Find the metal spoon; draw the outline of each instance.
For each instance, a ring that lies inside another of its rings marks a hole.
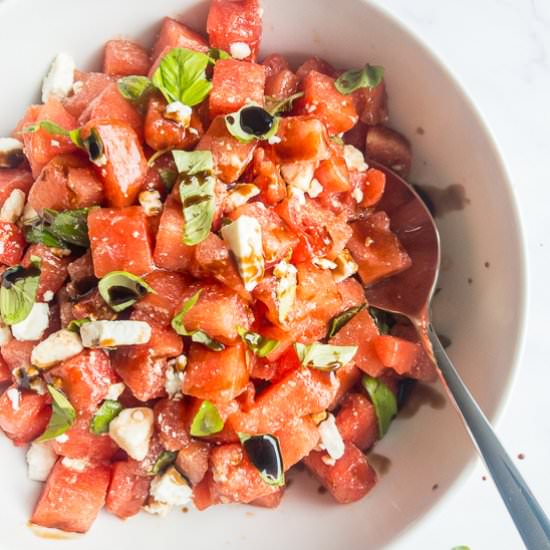
[[[389,169],[370,160],[369,165],[374,165],[386,174],[386,191],[377,208],[386,212],[391,220],[391,228],[397,235],[412,259],[412,266],[405,271],[367,288],[366,293],[369,304],[390,312],[406,316],[416,328],[422,344],[437,365],[439,378],[459,414],[488,469],[513,520],[528,550],[550,549],[550,523],[546,515],[500,442],[484,414],[467,388],[445,351],[430,321],[430,303],[433,296],[440,268],[440,238],[434,221],[423,201],[406,181]]]

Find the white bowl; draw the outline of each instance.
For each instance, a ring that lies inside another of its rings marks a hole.
[[[391,124],[411,138],[415,155],[413,180],[441,188],[462,183],[470,202],[463,211],[450,213],[439,220],[443,243],[444,268],[435,310],[438,329],[453,339],[449,353],[484,410],[492,418],[501,407],[509,388],[522,331],[524,295],[524,264],[520,231],[510,184],[491,137],[465,94],[432,53],[386,12],[359,0],[265,0],[263,53],[280,52],[298,59],[314,53],[343,68],[360,66],[367,61],[385,66],[390,100]],[[376,448],[376,454],[390,458],[391,466],[369,497],[353,505],[339,506],[317,492],[317,484],[302,474],[289,490],[281,507],[272,511],[240,506],[219,506],[202,513],[174,513],[164,520],[142,515],[123,522],[103,513],[88,535],[67,543],[67,547],[76,550],[109,548],[137,550],[184,545],[195,550],[219,548],[264,549],[297,548],[323,550],[380,548],[402,537],[403,548],[410,548],[411,524],[416,521],[429,521],[429,512],[460,478],[475,453],[451,406],[437,407],[439,400],[432,397],[419,406],[413,418],[397,420],[389,434]],[[96,0],[92,3],[70,0],[5,0],[0,3],[0,39],[2,70],[0,136],[10,131],[29,103],[38,99],[39,83],[53,56],[61,50],[73,54],[81,68],[97,68],[104,40],[122,35],[136,38],[149,45],[163,15],[181,15],[184,22],[203,30],[208,2],[161,0],[140,3],[129,0]],[[0,510],[3,526],[1,548],[33,550],[59,543],[35,537],[26,524],[40,485],[26,480],[23,453],[0,437]]]

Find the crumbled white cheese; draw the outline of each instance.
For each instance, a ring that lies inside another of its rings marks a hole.
[[[24,207],[24,209],[21,218],[22,223],[26,223],[36,219],[39,217],[38,212],[27,202]]]
[[[62,444],[67,442],[69,440],[69,436],[66,434],[61,434],[55,438],[55,441]]]
[[[75,65],[74,61],[71,56],[65,53],[60,53],[55,58],[50,67],[49,71],[43,81],[42,88],[42,102],[46,103],[50,97],[61,99],[65,98],[73,89]]]
[[[54,296],[54,295],[53,291],[49,290],[48,290],[43,293],[43,298],[45,302],[49,302],[53,300]]]
[[[80,353],[83,349],[80,337],[77,333],[66,329],[62,329],[50,335],[33,349],[31,355],[31,363],[37,367],[43,369],[47,368],[72,357]]]
[[[171,466],[160,476],[156,476],[151,483],[150,494],[155,501],[167,504],[173,506],[182,506],[188,503],[192,496],[192,490],[185,478],[181,475],[175,467]]]
[[[0,346],[4,346],[12,340],[12,334],[10,329],[9,326],[5,325],[2,323],[0,323]]]
[[[294,162],[281,165],[281,174],[288,185],[299,189],[306,193],[310,188],[312,179],[314,178],[315,167],[314,163],[310,162]]]
[[[278,279],[277,283],[276,292],[279,322],[284,323],[293,307],[295,302],[297,281],[297,270],[295,266],[284,260],[283,260],[274,267],[273,274]]]
[[[363,201],[364,195],[363,191],[358,187],[355,187],[351,194],[353,199],[358,203],[360,203]]]
[[[12,325],[12,333],[15,338],[20,341],[33,340],[37,340],[41,339],[49,324],[49,307],[47,303],[35,302],[28,316],[22,321]]]
[[[262,237],[262,230],[258,221],[253,217],[242,215],[238,219],[222,228],[221,233],[224,240],[229,248],[233,253],[237,262],[238,269],[246,290],[252,291],[261,280],[264,273],[264,263]]]
[[[52,147],[57,148],[58,148],[62,145],[61,144],[57,139],[51,139],[50,143]]]
[[[161,517],[165,517],[170,511],[172,507],[168,504],[157,501],[151,498],[149,498],[146,504],[142,507],[143,511],[153,515],[157,515]]]
[[[305,205],[306,204],[305,193],[300,189],[296,187],[292,186],[288,186],[287,189],[288,194],[289,198],[295,198],[297,199],[299,204],[301,205]]]
[[[148,190],[140,193],[138,198],[140,204],[144,210],[146,216],[152,216],[156,215],[160,213],[162,209],[162,203],[160,193],[156,190]]]
[[[248,202],[252,198],[260,194],[260,190],[255,184],[243,183],[241,184],[237,184],[227,195],[224,205],[224,212],[229,213]]]
[[[56,461],[57,457],[56,453],[51,448],[48,444],[42,443],[31,443],[31,444],[26,454],[26,459],[28,466],[28,476],[31,480],[43,482],[47,480],[48,476]]]
[[[13,387],[11,388],[7,389],[6,394],[11,403],[12,408],[14,411],[18,411],[20,407],[21,399],[21,394],[20,392],[17,388]]]
[[[191,107],[185,105],[179,101],[175,101],[167,105],[165,109],[164,117],[168,119],[172,120],[184,127],[189,127],[191,119],[192,111]]]
[[[79,80],[78,80],[73,83],[72,90],[75,95],[80,93],[84,87],[84,82]]]
[[[22,142],[14,138],[8,137],[0,137],[0,168],[14,168],[22,162],[23,158],[23,146]]]
[[[358,149],[352,145],[344,145],[344,159],[347,166],[349,170],[355,170],[360,172],[364,172],[368,169],[368,165],[366,163],[362,152]]]
[[[336,424],[334,415],[329,413],[327,419],[320,423],[318,427],[321,439],[322,448],[326,450],[330,457],[337,460],[343,456],[345,450],[345,446],[341,435]]]
[[[358,264],[354,260],[351,254],[348,249],[345,249],[335,258],[334,263],[336,264],[333,270],[333,276],[336,282],[340,282],[346,279],[355,274],[358,270]]]
[[[108,400],[116,401],[124,391],[125,387],[124,383],[120,382],[119,383],[111,384],[108,389],[106,396],[105,394],[105,399]]]
[[[184,376],[184,372],[177,370],[173,366],[168,366],[166,370],[165,389],[169,397],[173,399],[182,399],[182,393],[181,393]]]
[[[251,55],[251,50],[248,44],[244,42],[235,42],[230,44],[230,55],[235,59],[239,60],[243,60],[247,58]]]
[[[150,439],[153,433],[154,416],[152,410],[146,407],[139,407],[135,408],[129,408],[122,410],[118,416],[112,420],[109,426],[109,435],[117,444],[121,448],[132,458],[139,461],[144,460],[149,450]]]
[[[327,454],[323,454],[321,457],[322,462],[328,466],[334,466],[336,463],[336,459]]]
[[[268,143],[271,145],[275,145],[282,142],[282,138],[277,135],[274,135],[268,138]]]
[[[124,320],[107,321],[103,320],[86,323],[80,328],[80,333],[83,345],[88,348],[103,347],[115,347],[127,345],[135,345],[147,343],[151,337],[151,328],[149,324],[143,321]]]
[[[69,469],[73,470],[77,472],[81,472],[85,471],[89,464],[87,460],[83,459],[79,459],[64,457],[62,460],[62,465]]]
[[[326,258],[316,258],[316,257],[312,259],[312,263],[318,267],[325,270],[331,270],[337,268],[336,263]]]
[[[313,178],[310,183],[310,186],[307,192],[308,194],[311,198],[315,198],[319,196],[323,191],[323,187],[320,183],[316,178]]]

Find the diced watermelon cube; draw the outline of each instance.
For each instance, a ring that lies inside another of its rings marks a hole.
[[[51,409],[48,403],[48,396],[44,395],[39,395],[31,391],[19,390],[16,386],[12,386],[0,396],[0,428],[15,445],[23,445],[31,441],[43,433],[48,423],[51,413]]]
[[[4,360],[2,356],[0,354],[0,386],[2,386],[6,383],[11,381],[11,370],[9,367],[8,363]]]
[[[281,120],[277,136],[282,140],[274,146],[274,150],[283,162],[311,161],[319,161],[330,157],[330,152],[327,132],[323,123],[319,120],[310,116],[293,116],[286,117]]]
[[[430,358],[420,343],[418,333],[412,324],[402,324],[398,323],[392,327],[391,334],[402,339],[415,343],[417,349],[416,360],[410,369],[404,374],[408,377],[425,381],[432,382],[437,379],[437,372],[435,364]]]
[[[266,81],[264,91],[265,95],[273,98],[279,100],[285,99],[297,92],[299,84],[297,76],[289,69],[285,69],[272,76],[266,78]]]
[[[11,339],[8,343],[2,346],[0,350],[2,357],[7,364],[10,370],[29,367],[31,364],[31,357],[32,351],[36,344],[36,341],[20,341],[16,339]]]
[[[365,455],[351,443],[346,443],[344,455],[332,466],[326,464],[322,458],[328,456],[323,452],[315,451],[305,458],[305,464],[319,480],[329,491],[337,502],[344,504],[354,502],[364,497],[376,485],[376,473],[369,464]]]
[[[268,55],[264,58],[261,64],[266,67],[266,77],[269,78],[276,75],[282,71],[290,68],[288,60],[282,55],[277,53]]]
[[[204,477],[193,489],[193,502],[198,511],[202,511],[213,505],[220,503],[219,495],[215,491],[211,470],[208,470]]]
[[[199,34],[192,30],[182,23],[166,16],[163,20],[160,32],[151,54],[152,59],[156,60],[170,50],[176,47],[189,49],[206,53],[209,49],[206,40]]]
[[[407,376],[417,361],[418,349],[417,344],[398,337],[389,335],[380,335],[373,340],[374,348],[380,360],[386,367],[391,368],[401,375]]]
[[[89,466],[82,471],[69,468],[60,460],[55,465],[45,485],[41,496],[31,518],[31,522],[44,527],[61,529],[65,531],[83,533],[89,530],[97,515],[104,504],[111,475],[111,467],[103,465]]]
[[[158,401],[154,406],[155,422],[156,429],[162,444],[167,451],[177,451],[183,448],[190,442],[190,438],[186,428],[186,408],[183,401],[165,398]]]
[[[88,218],[88,224],[95,275],[99,278],[108,273],[117,270],[128,271],[139,276],[146,274],[154,270],[151,247],[147,224],[147,218],[142,208],[138,206],[132,206],[117,210],[113,209],[100,208],[90,211]]]
[[[232,59],[219,60],[214,67],[212,82],[213,87],[209,97],[209,108],[211,117],[233,112],[250,103],[255,103],[263,107],[264,101],[265,73],[265,66]]]
[[[197,147],[197,150],[208,150],[212,152],[216,174],[224,183],[231,183],[237,181],[244,171],[252,159],[253,154],[257,144],[255,142],[249,143],[244,143],[240,142],[230,134],[225,125],[224,118],[220,116],[215,118],[206,132],[202,137]]]
[[[376,212],[365,220],[353,223],[353,235],[347,245],[354,259],[359,266],[359,274],[364,284],[368,285],[405,270],[411,265],[411,259],[399,241],[397,237],[390,229],[390,220],[385,212]]]
[[[384,80],[374,88],[363,87],[357,90],[353,95],[360,116],[360,120],[364,123],[370,126],[385,124],[388,120],[387,95]]]
[[[147,164],[138,135],[130,125],[118,120],[110,119],[106,120],[91,120],[81,131],[82,139],[87,139],[94,130],[103,145],[104,163],[101,167],[101,174],[104,181],[104,189],[108,206],[121,207],[131,205],[136,199],[147,172]]]
[[[125,76],[128,75],[147,75],[149,69],[150,63],[149,55],[145,49],[137,43],[127,40],[110,40],[105,44],[103,67],[103,72],[109,75]]]
[[[284,494],[284,489],[280,488],[277,492],[258,498],[254,500],[249,503],[250,505],[259,507],[272,509],[278,507],[282,501]]]
[[[337,72],[333,66],[323,59],[314,56],[314,57],[309,58],[296,70],[296,74],[300,81],[304,80],[307,75],[312,71],[326,75],[332,77],[337,77]]]
[[[344,158],[340,156],[334,156],[330,158],[323,160],[315,172],[315,178],[319,181],[323,188],[323,193],[334,193],[345,192],[351,190],[351,186],[349,172]]]
[[[9,266],[15,266],[21,261],[26,243],[24,235],[21,229],[16,225],[12,223],[4,221],[0,221],[0,263]]]
[[[235,346],[228,346],[222,351],[213,351],[199,344],[191,344],[188,355],[188,365],[185,372],[183,387],[184,393],[198,398],[221,402],[229,402],[246,389],[249,377],[246,362],[244,345],[239,343]]]
[[[247,60],[255,60],[259,47],[262,30],[262,20],[260,4],[258,0],[213,0],[210,5],[207,23],[207,30],[209,38],[209,42],[212,47],[221,49],[230,52],[232,43],[246,43],[250,49],[251,53]]]
[[[114,514],[122,520],[137,514],[145,503],[149,494],[149,489],[151,481],[151,477],[139,473],[134,462],[130,460],[114,462],[112,469],[112,476],[107,495],[105,506],[108,511]]]
[[[309,114],[314,116],[320,120],[326,125],[329,135],[334,135],[350,130],[358,121],[358,117],[354,102],[352,97],[341,94],[335,87],[333,78],[315,71],[310,71],[305,77],[302,84],[304,92],[304,97],[300,99],[297,109],[302,114]]]
[[[78,119],[82,113],[88,106],[108,85],[114,81],[114,78],[103,73],[85,72],[75,71],[75,92],[71,95],[64,99],[63,104],[66,110],[74,117]]]
[[[293,419],[282,428],[275,433],[279,441],[281,453],[283,460],[284,470],[286,471],[299,462],[313,450],[319,442],[320,436],[317,426],[313,420],[308,416],[301,417],[303,418],[298,417]]]
[[[369,449],[375,443],[378,438],[378,424],[376,412],[373,405],[365,395],[358,393],[351,393],[344,397],[339,411],[336,417],[336,425],[344,441],[353,443],[358,448],[364,450]]]
[[[366,303],[365,293],[362,285],[354,278],[351,277],[336,284],[342,299],[342,312],[354,307],[356,307]]]
[[[187,445],[179,450],[176,460],[176,466],[186,477],[192,485],[196,485],[202,481],[208,470],[208,459],[210,448],[210,444],[205,442],[194,439],[190,439]]]
[[[30,171],[23,169],[0,169],[0,205],[3,205],[14,189],[18,189],[27,194],[31,187],[34,180]]]

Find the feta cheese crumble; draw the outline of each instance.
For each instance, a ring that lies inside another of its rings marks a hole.
[[[48,476],[56,461],[57,457],[56,453],[53,451],[49,445],[42,443],[31,443],[31,444],[26,454],[26,459],[28,466],[28,478],[35,481],[43,482],[47,480]]]
[[[344,159],[347,166],[349,170],[355,170],[360,172],[364,172],[368,169],[368,165],[366,163],[362,152],[358,149],[352,145],[344,145]]]
[[[19,390],[16,388],[12,387],[5,392],[7,396],[10,401],[12,408],[14,411],[18,411],[20,407],[21,398],[21,394]]]
[[[182,506],[186,504],[191,500],[192,494],[192,490],[185,478],[181,475],[175,467],[171,466],[160,476],[156,476],[151,483],[150,494],[155,501],[173,506]]]
[[[82,343],[78,334],[69,330],[63,329],[53,333],[40,343],[32,350],[31,357],[31,363],[37,367],[43,369],[47,368],[72,357],[80,353],[83,349]]]
[[[260,194],[260,189],[254,184],[243,183],[241,184],[237,184],[228,194],[224,206],[224,212],[229,213],[248,202],[252,198]]]
[[[166,370],[165,389],[168,395],[172,399],[182,399],[182,393],[181,393],[184,376],[184,372],[177,370],[173,366],[168,366]]]
[[[15,338],[20,341],[35,340],[40,340],[48,327],[49,323],[49,307],[47,303],[35,302],[29,314],[24,320],[12,325],[12,333]]]
[[[126,345],[135,345],[147,343],[151,337],[151,327],[147,322],[141,321],[125,320],[107,321],[104,320],[100,321],[94,321],[84,324],[80,329],[80,333],[83,346],[88,348],[103,347],[114,347]]]
[[[109,400],[116,401],[124,391],[125,387],[124,383],[120,382],[119,383],[111,384],[108,389],[107,393],[105,396],[105,400]]]
[[[64,457],[61,462],[63,466],[67,468],[80,473],[84,471],[88,466],[88,461],[84,459],[79,459]]]
[[[277,280],[276,295],[277,301],[279,322],[284,323],[293,307],[295,301],[297,281],[297,270],[295,266],[284,260],[283,260],[274,267],[273,273]]]
[[[42,88],[42,102],[46,103],[50,97],[62,100],[72,91],[74,80],[75,63],[71,56],[65,53],[59,53],[55,58],[50,67],[49,71],[43,81]]]
[[[239,60],[243,60],[247,58],[251,55],[251,50],[248,44],[243,42],[235,42],[230,45],[230,55],[235,59]]]
[[[333,270],[333,277],[337,283],[342,281],[346,279],[355,274],[358,270],[358,264],[354,260],[351,254],[348,249],[345,249],[334,259],[335,267]]]
[[[336,424],[334,415],[329,413],[327,419],[320,423],[318,427],[321,439],[321,445],[327,452],[332,459],[337,460],[343,456],[345,449],[344,443]]]
[[[139,461],[144,460],[149,450],[150,440],[153,433],[154,416],[152,409],[145,407],[139,407],[135,408],[129,408],[122,410],[118,416],[112,420],[109,426],[109,435],[117,444],[121,448],[132,458]]]
[[[185,105],[179,101],[175,101],[167,105],[165,109],[164,116],[166,118],[174,121],[184,127],[189,127],[191,119],[192,111],[191,107]]]
[[[148,190],[140,193],[138,198],[140,204],[144,210],[146,216],[153,216],[159,214],[162,210],[162,203],[160,193],[156,190]]]

